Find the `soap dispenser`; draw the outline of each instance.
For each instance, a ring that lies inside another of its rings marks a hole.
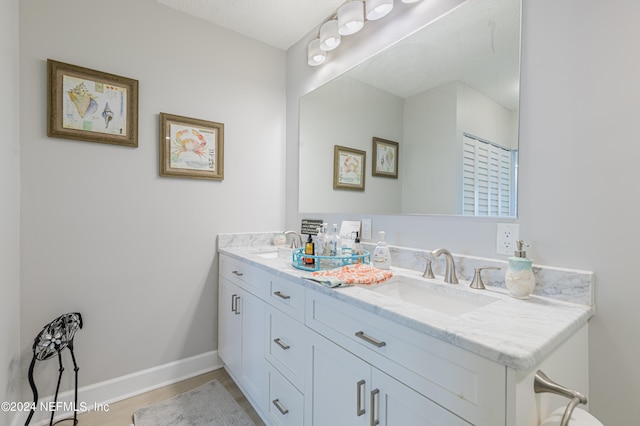
[[[385,240],[385,232],[380,230],[379,235],[379,241],[374,251],[373,260],[373,264],[376,268],[385,270],[390,269],[391,263],[391,257],[389,249]]]
[[[526,257],[526,251],[523,250],[523,246],[530,246],[520,239],[516,243],[518,248],[514,252],[514,256],[508,258],[508,266],[505,277],[506,286],[511,296],[520,299],[528,299],[535,286],[535,278],[532,269],[532,260]]]

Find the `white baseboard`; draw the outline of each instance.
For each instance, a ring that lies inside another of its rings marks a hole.
[[[216,350],[122,376],[98,383],[78,388],[78,409],[82,410],[107,409],[109,404],[208,372],[222,367],[223,365]],[[58,408],[54,420],[65,418],[73,415],[74,390],[62,392],[58,396]],[[33,426],[48,425],[50,418],[50,412],[44,412],[36,410],[31,422]],[[13,417],[12,426],[23,425],[28,416],[28,412]],[[46,404],[52,404],[54,395],[50,395],[39,400],[37,405]]]

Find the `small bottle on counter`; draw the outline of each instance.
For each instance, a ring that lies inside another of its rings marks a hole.
[[[315,248],[311,233],[310,235],[309,233],[308,237],[304,250],[305,255],[311,255],[311,256],[315,255]],[[304,264],[309,267],[313,267],[315,264],[315,258],[311,257],[304,257]]]
[[[338,234],[338,228],[337,224],[333,224],[332,229],[327,241],[328,243],[328,256],[337,256],[340,254],[341,250],[340,238]]]
[[[317,234],[315,246],[316,255],[321,256],[326,255],[326,240],[327,224],[323,222]]]
[[[363,254],[363,250],[361,245],[359,236],[359,232],[356,232],[356,235],[352,249],[352,256],[356,258],[355,259],[354,263],[363,263],[363,258],[361,257],[356,257],[358,256],[362,256]]]

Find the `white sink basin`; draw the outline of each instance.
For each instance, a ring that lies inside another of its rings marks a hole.
[[[284,258],[284,259],[291,258],[292,249],[285,247],[265,247],[254,250],[254,254],[260,257],[265,259],[269,259]]]
[[[271,251],[273,252],[268,252],[258,253],[258,256],[267,259],[274,259],[279,257],[279,255],[278,251]]]
[[[494,297],[477,294],[465,294],[461,291],[451,294],[423,284],[400,278],[374,287],[367,287],[368,290],[404,302],[453,316],[461,315],[497,301]]]

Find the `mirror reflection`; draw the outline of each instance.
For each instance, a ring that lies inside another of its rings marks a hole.
[[[305,213],[430,214],[484,216],[516,216],[520,35],[520,0],[472,0],[358,66],[302,97],[300,103],[299,211]],[[366,152],[362,190],[334,189],[334,149],[336,145]],[[394,153],[398,156],[396,173],[375,173],[382,166],[381,151],[388,157]],[[380,150],[374,159],[374,138],[398,143],[396,150]]]

